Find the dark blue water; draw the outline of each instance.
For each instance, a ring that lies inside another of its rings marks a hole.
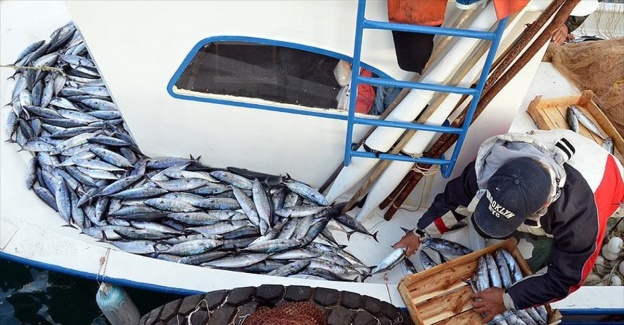
[[[106,325],[110,324],[103,315],[96,302],[96,295],[99,285],[96,281],[40,269],[0,258],[0,325],[37,324],[88,325]],[[141,315],[147,314],[152,310],[168,302],[181,298],[181,296],[131,288],[124,288],[139,310]]]

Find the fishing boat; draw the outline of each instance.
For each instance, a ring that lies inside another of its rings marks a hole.
[[[435,91],[448,91],[427,85],[448,81],[480,43],[478,37],[489,35],[494,51],[501,54],[546,7],[549,1],[533,1],[500,24],[492,1],[479,5],[469,17],[451,1],[446,9],[443,33],[461,38],[433,56],[422,74],[425,86],[417,86],[394,110],[406,115],[387,118],[340,108],[340,99],[357,102],[337,80],[337,75],[356,83],[359,73],[349,72],[340,76],[339,65],[351,62],[353,71],[366,70],[377,77],[395,81],[413,81],[419,74],[399,68],[391,32],[370,22],[389,22],[386,1],[291,1],[1,1],[1,64],[10,65],[24,48],[36,41],[50,38],[50,33],[71,21],[77,27],[100,74],[139,149],[148,157],[194,157],[204,165],[217,168],[233,167],[295,179],[320,189],[338,166],[344,165],[341,173],[328,188],[326,196],[332,203],[349,201],[359,186],[364,184],[376,162],[375,152],[386,152],[404,130],[401,120],[415,120],[410,108],[423,110]],[[30,153],[7,141],[10,135],[2,131],[1,180],[0,257],[48,269],[115,284],[181,294],[191,294],[265,284],[294,285],[333,288],[368,295],[400,307],[405,306],[396,285],[408,272],[400,267],[372,276],[364,282],[332,281],[262,275],[187,265],[129,253],[89,236],[71,226],[24,185]],[[336,234],[337,240],[368,266],[375,266],[392,250],[392,246],[404,233],[402,228],[412,229],[432,197],[473,158],[480,143],[489,136],[510,131],[524,132],[536,127],[524,110],[535,96],[558,97],[579,94],[578,90],[541,59],[546,49],[544,44],[462,135],[460,143],[446,155],[452,159],[432,162],[442,166],[442,172],[433,172],[418,186],[395,216],[387,222],[377,205],[402,177],[398,172],[376,182],[378,194],[369,196],[364,204],[348,212],[378,236]],[[584,287],[552,306],[564,312],[610,314],[624,311],[624,287]],[[457,88],[470,86],[485,66],[488,70],[495,56],[485,52],[473,58],[476,64],[457,80]],[[449,103],[450,110],[433,121],[440,127],[416,131],[431,134],[412,146],[423,151],[452,113],[453,103]],[[13,69],[1,68],[2,103],[11,102]],[[368,151],[352,147],[374,127],[378,127]],[[572,14],[585,15],[598,9],[598,1],[583,1]],[[418,149],[394,161],[390,168],[404,169],[405,164],[412,165]],[[463,233],[449,233],[447,238],[470,246]],[[11,108],[2,108],[2,121],[6,121]],[[475,31],[466,35],[453,33],[460,29]],[[618,12],[615,3],[604,12]],[[213,77],[201,79],[204,71]]]

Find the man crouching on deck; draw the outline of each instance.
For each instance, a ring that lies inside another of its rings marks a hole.
[[[420,238],[426,234],[439,235],[472,212],[471,222],[482,237],[500,239],[512,236],[533,243],[533,251],[527,262],[537,275],[523,279],[507,289],[491,288],[472,295],[474,311],[483,315],[486,323],[507,309],[521,309],[562,299],[579,288],[591,270],[600,251],[608,219],[619,207],[624,200],[624,171],[619,161],[596,143],[570,130],[536,131],[525,134],[510,133],[489,138],[480,146],[476,160],[468,165],[460,176],[448,182],[443,193],[438,194],[431,206],[419,221],[416,229],[403,237],[394,247],[407,247],[406,255],[411,256],[420,245]]]

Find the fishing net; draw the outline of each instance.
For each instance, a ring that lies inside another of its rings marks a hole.
[[[624,136],[624,37],[607,40],[582,42],[578,43],[569,43],[561,46],[549,45],[544,60],[552,63],[554,67],[581,90],[592,90],[602,103],[601,108],[620,134]]]
[[[313,303],[309,302],[294,302],[290,303],[285,303],[274,308],[264,307],[260,307],[252,314],[245,319],[243,325],[326,325],[327,323],[325,314],[323,310]]]

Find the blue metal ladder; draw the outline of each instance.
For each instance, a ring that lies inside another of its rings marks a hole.
[[[359,0],[357,15],[354,52],[352,65],[351,88],[344,163],[345,167],[349,165],[352,157],[372,158],[405,161],[416,163],[441,165],[441,171],[444,178],[449,177],[453,169],[482,93],[485,82],[489,73],[508,18],[500,20],[495,32],[487,32],[439,27],[403,24],[369,20],[365,18],[366,0]],[[389,30],[474,38],[490,40],[490,48],[476,88],[470,88],[415,82],[401,81],[390,79],[366,77],[360,76],[362,38],[364,29],[370,29]],[[355,117],[355,109],[357,97],[357,90],[360,83],[382,86],[386,86],[463,94],[473,96],[462,127],[437,126],[407,122],[389,121]],[[365,152],[354,150],[352,144],[353,128],[355,124],[398,128],[457,134],[459,135],[454,151],[450,159],[422,157],[418,158],[397,154]]]

